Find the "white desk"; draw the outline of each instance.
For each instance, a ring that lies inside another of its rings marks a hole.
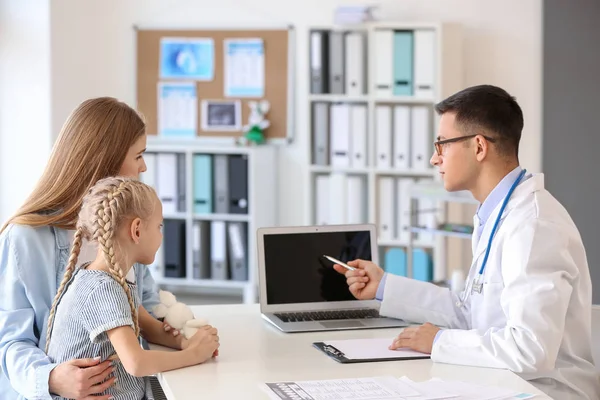
[[[207,318],[210,324],[218,328],[221,345],[218,358],[204,364],[159,374],[158,378],[169,400],[214,399],[269,399],[259,386],[263,382],[351,378],[388,375],[399,376],[405,375],[415,381],[423,381],[435,376],[444,379],[457,379],[479,383],[496,385],[530,393],[542,394],[537,389],[511,372],[504,370],[465,367],[434,363],[429,360],[391,361],[370,363],[340,364],[313,347],[312,342],[346,338],[393,337],[399,333],[399,329],[382,329],[284,334],[261,318],[258,304],[246,305],[192,306],[195,316]],[[551,399],[543,394],[535,399]]]

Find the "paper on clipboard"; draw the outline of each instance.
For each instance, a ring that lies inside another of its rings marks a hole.
[[[390,350],[388,346],[393,342],[393,338],[367,338],[365,339],[359,339],[337,340],[314,343],[316,347],[337,361],[344,362],[376,361],[409,359],[430,358],[429,354],[414,351],[406,349]]]

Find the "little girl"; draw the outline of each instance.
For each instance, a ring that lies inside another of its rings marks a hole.
[[[49,315],[46,351],[53,363],[61,363],[70,359],[100,357],[102,361],[112,358],[118,358],[118,362],[114,362],[114,376],[117,383],[102,393],[116,399],[153,399],[150,386],[145,377],[156,373],[201,363],[216,355],[219,343],[216,329],[210,326],[203,327],[189,340],[184,339],[182,334],[176,337],[164,331],[162,324],[154,318],[142,317],[138,320],[139,301],[134,283],[128,281],[124,278],[134,263],[151,264],[162,241],[162,206],[154,190],[149,186],[130,178],[113,177],[100,180],[85,197],[80,212],[70,258]],[[98,243],[98,254],[95,260],[76,269],[82,238]],[[139,334],[150,342],[182,350],[175,352],[144,350],[139,343]]]

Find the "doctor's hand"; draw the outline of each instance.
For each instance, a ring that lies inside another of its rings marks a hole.
[[[350,292],[359,300],[370,300],[375,298],[379,284],[384,274],[383,268],[382,269],[372,262],[358,259],[346,263],[350,266],[356,268],[354,271],[349,270],[337,264],[334,264],[334,269],[339,273],[345,275]]]
[[[389,347],[390,350],[395,350],[401,348],[408,348],[412,350],[428,354],[431,354],[434,340],[436,335],[440,329],[440,328],[429,323],[426,323],[420,326],[409,327],[405,328]]]

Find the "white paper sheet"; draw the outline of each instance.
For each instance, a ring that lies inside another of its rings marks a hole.
[[[258,38],[251,38],[247,39],[224,39],[224,63],[225,77],[224,82],[225,86],[224,91],[226,97],[263,97],[265,84],[265,67],[264,44],[262,39]]]
[[[192,137],[196,136],[198,112],[198,104],[197,99],[196,84],[192,82],[159,82],[158,87],[158,134],[163,136]]]
[[[523,393],[500,387],[476,384],[459,381],[445,381],[436,377],[424,382],[414,382],[407,377],[396,378],[389,376],[355,378],[309,381],[295,381],[273,382],[259,385],[274,400],[344,400],[348,399],[363,400],[440,400],[444,399],[455,400],[522,400],[535,398],[535,395]]]
[[[263,387],[272,399],[279,400],[294,400],[298,399],[307,400],[342,400],[346,399],[365,400],[383,400],[417,396],[420,394],[403,382],[393,377],[384,377],[379,377],[348,379],[342,379],[311,381],[285,382],[266,383]]]
[[[349,359],[374,359],[397,358],[429,357],[427,354],[422,353],[406,349],[390,350],[389,347],[392,343],[394,338],[369,338],[367,339],[355,339],[343,340],[325,341],[324,343],[334,347],[341,352]]]

